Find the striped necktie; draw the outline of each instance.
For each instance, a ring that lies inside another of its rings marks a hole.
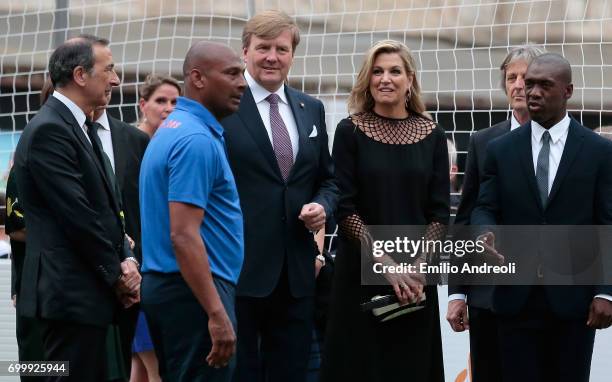
[[[277,94],[271,93],[266,99],[270,105],[270,124],[271,128],[273,149],[284,181],[287,181],[293,164],[293,150],[289,134],[286,126],[279,112],[279,108],[278,103],[280,98]]]
[[[545,209],[547,205],[549,189],[548,190],[549,167],[550,139],[551,139],[549,131],[545,131],[542,136],[542,147],[539,152],[537,160],[536,175],[537,184],[539,191],[542,205]]]

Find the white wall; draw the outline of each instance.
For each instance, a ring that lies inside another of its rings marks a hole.
[[[12,305],[10,297],[10,279],[11,275],[10,266],[10,260],[0,259],[0,360],[8,360],[13,361],[17,360],[17,347],[15,335],[15,310]],[[0,376],[0,382],[19,382],[19,377],[12,377]]]

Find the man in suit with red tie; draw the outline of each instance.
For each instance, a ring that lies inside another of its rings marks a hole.
[[[251,18],[244,27],[242,41],[248,87],[242,97],[238,112],[222,121],[225,131],[230,162],[237,184],[245,225],[245,259],[238,285],[236,307],[238,326],[237,368],[234,381],[262,381],[304,382],[312,337],[314,313],[315,269],[318,254],[312,233],[324,227],[326,219],[335,210],[337,191],[333,178],[333,167],[329,152],[324,109],[321,102],[285,84],[299,38],[299,31],[294,21],[281,11],[266,11]]]

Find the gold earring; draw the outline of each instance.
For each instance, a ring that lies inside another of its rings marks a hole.
[[[405,101],[405,108],[408,109],[409,109],[409,102],[411,98],[412,94],[411,93],[411,88],[409,88],[406,94]]]

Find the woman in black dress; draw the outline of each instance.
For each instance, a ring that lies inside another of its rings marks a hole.
[[[422,275],[384,275],[390,286],[361,286],[360,243],[369,245],[367,225],[399,225],[424,226],[425,239],[442,239],[449,217],[449,163],[444,131],[426,116],[416,76],[416,68],[409,50],[404,44],[394,41],[380,41],[370,48],[349,99],[350,116],[339,123],[335,136],[333,151],[340,194],[337,217],[340,229],[336,270],[321,378],[322,382],[345,381],[389,382],[394,381],[427,382],[442,382],[444,378],[436,285],[427,286]],[[421,299],[426,294],[426,307],[382,322],[369,311],[362,312],[359,305],[376,295],[395,294],[402,303]],[[394,261],[387,255],[368,259],[386,264]],[[426,261],[420,255],[415,262]]]

